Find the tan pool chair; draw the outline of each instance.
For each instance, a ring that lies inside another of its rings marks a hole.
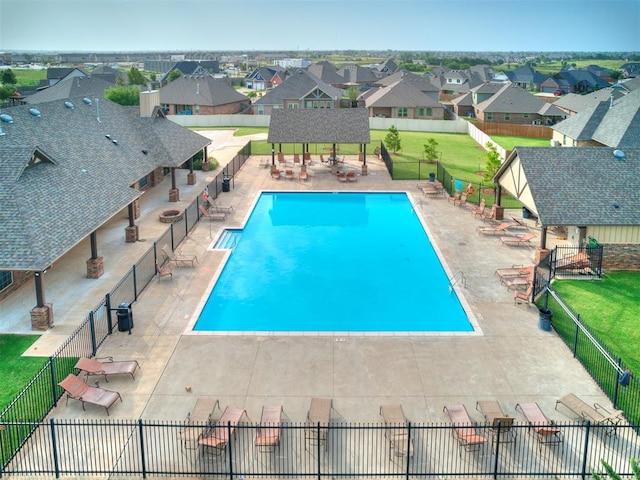
[[[169,276],[172,282],[172,269],[169,264],[168,266],[168,261],[164,261],[162,265],[160,265],[156,262],[155,264],[156,272],[158,276],[158,281],[163,277]]]
[[[551,445],[560,444],[564,441],[560,428],[557,427],[553,421],[549,420],[536,402],[518,403],[515,408],[523,414],[529,426],[529,432],[535,436],[539,444]]]
[[[593,406],[587,403],[573,394],[568,394],[556,401],[556,411],[559,404],[562,405],[584,421],[589,421],[597,425],[607,425],[613,427],[608,431],[608,435],[615,434],[615,428],[623,419],[624,412],[620,410],[613,410],[611,411],[594,402]]]
[[[330,421],[330,417],[332,406],[332,400],[329,398],[312,398],[305,425],[305,437],[309,442],[310,445],[324,445],[327,449],[327,438]]]
[[[477,451],[483,448],[487,441],[486,437],[480,435],[470,417],[466,408],[463,404],[452,404],[444,407],[443,411],[448,415],[453,426],[452,432],[460,447],[468,452]]]
[[[211,212],[210,212],[202,205],[200,205],[199,208],[202,217],[209,219],[210,221],[217,220],[225,220],[226,218],[226,213],[221,211]]]
[[[520,265],[515,265],[509,268],[500,268],[495,270],[494,274],[498,276],[503,284],[503,279],[514,277],[526,277],[533,274],[532,273],[534,266],[529,266],[525,267]]]
[[[506,236],[500,237],[500,240],[503,245],[512,245],[516,246],[525,245],[530,245],[532,239],[536,237],[536,234],[531,232],[518,236]]]
[[[197,255],[182,255],[173,253],[170,248],[166,245],[162,246],[162,251],[167,260],[168,263],[174,263],[176,267],[183,266],[190,266],[194,268],[196,263],[198,263]]]
[[[476,409],[480,411],[484,417],[487,425],[491,426],[491,430],[494,440],[499,432],[500,434],[499,443],[506,443],[515,442],[516,438],[516,433],[512,426],[513,426],[514,418],[506,415],[498,401],[493,400],[482,400],[477,402]]]
[[[246,415],[246,410],[242,408],[227,406],[222,415],[215,425],[202,435],[198,443],[202,447],[207,448],[215,455],[220,455],[226,452],[227,447],[231,438],[235,436],[237,426],[243,416]]]
[[[403,411],[402,405],[398,404],[389,404],[380,406],[380,414],[383,418],[385,423],[385,436],[388,441],[392,460],[398,457],[402,458],[407,457],[413,457],[414,451],[414,447],[413,438],[409,437],[408,423]]]
[[[106,381],[108,382],[108,375],[116,375],[129,374],[135,380],[134,374],[140,364],[135,360],[114,361],[112,357],[104,357],[104,362],[103,359],[82,357],[77,362],[75,367],[86,374],[87,378],[90,375],[103,375]]]
[[[293,180],[294,178],[294,173],[292,169],[286,169],[285,172],[285,179]]]
[[[83,410],[85,410],[85,403],[91,404],[104,407],[109,416],[109,409],[118,399],[122,400],[120,393],[102,388],[98,386],[94,387],[89,385],[73,374],[69,374],[65,379],[57,384],[64,389],[66,393],[66,402],[68,405],[68,399],[72,398],[81,402]]]
[[[513,222],[504,222],[496,226],[488,226],[484,225],[478,226],[476,230],[478,234],[491,235],[501,234],[505,232],[509,228],[515,225]]]
[[[282,421],[283,407],[280,405],[263,405],[260,423],[256,431],[255,444],[258,451],[263,452],[272,452],[280,444]]]
[[[185,427],[178,435],[184,449],[193,451],[197,449],[199,440],[209,427],[212,422],[213,415],[216,409],[220,409],[218,400],[213,398],[198,398],[192,411],[188,413],[185,422]]]

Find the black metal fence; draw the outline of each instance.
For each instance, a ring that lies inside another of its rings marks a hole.
[[[393,478],[426,477],[529,478],[535,476],[587,478],[593,470],[600,471],[600,463],[603,459],[622,475],[631,475],[629,459],[640,456],[640,441],[633,428],[626,426],[615,427],[570,422],[555,424],[553,434],[538,434],[535,429],[523,422],[507,427],[480,424],[473,427],[484,440],[472,445],[465,444],[451,424],[409,424],[405,426],[374,424],[330,423],[325,442],[317,443],[313,430],[321,427],[286,421],[275,435],[271,430],[272,446],[256,445],[257,423],[225,425],[228,440],[217,447],[199,445],[200,434],[208,435],[211,425],[150,421],[91,421],[53,419],[28,425],[33,432],[30,442],[4,469],[5,474],[91,475],[190,476],[236,478],[294,477],[305,478]],[[4,440],[21,424],[5,424],[0,436]],[[180,435],[187,427],[196,431],[195,435]],[[394,440],[404,442],[396,446]]]
[[[93,357],[107,337],[112,334],[117,322],[114,313],[123,304],[131,306],[156,275],[156,263],[162,255],[162,250],[165,246],[172,251],[183,241],[201,218],[199,206],[203,199],[198,197],[185,209],[181,218],[171,224],[155,243],[96,306],[56,352],[52,355],[44,366],[6,408],[0,414],[0,434],[2,434],[2,426],[12,422],[26,422],[15,428],[11,436],[4,436],[0,446],[0,467],[5,466],[20,449],[31,433],[35,425],[27,422],[40,422],[54,406],[62,394],[62,389],[56,384],[74,371],[74,367],[79,357]],[[250,156],[251,146],[250,141],[239,152],[224,170],[216,176],[209,185],[209,196],[215,199],[223,190],[222,186],[225,179],[231,180]]]

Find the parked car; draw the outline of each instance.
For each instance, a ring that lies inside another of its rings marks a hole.
[[[560,96],[565,94],[566,93],[565,91],[561,89],[558,89],[553,92],[554,97],[555,96]]]

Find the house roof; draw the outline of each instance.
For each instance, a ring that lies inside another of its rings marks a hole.
[[[504,72],[511,82],[516,83],[527,83],[540,84],[546,80],[548,76],[541,73],[532,67],[527,65],[525,65],[515,69],[511,71]]]
[[[395,83],[400,80],[409,81],[422,92],[439,92],[439,87],[433,84],[430,77],[415,74],[405,70],[399,70],[388,76],[382,78],[377,81],[376,84],[384,87]]]
[[[159,90],[160,102],[166,104],[198,105],[217,106],[240,102],[249,102],[249,98],[237,91],[223,80],[214,78],[208,75],[199,75],[193,76],[189,75],[177,78]]]
[[[105,90],[115,85],[99,77],[83,77],[79,76],[64,79],[56,83],[25,98],[25,102],[31,104],[36,104],[56,100],[62,100],[70,98],[85,97],[92,99],[99,98],[103,98]]]
[[[571,93],[568,94],[554,102],[555,105],[568,111],[574,112],[578,112],[604,101],[609,101],[612,95],[616,99],[624,96],[624,92],[608,87],[583,95]]]
[[[604,102],[595,103],[578,113],[567,118],[551,127],[552,129],[573,139],[578,140],[592,140],[593,135],[606,113],[609,107],[609,102],[603,101]]]
[[[473,104],[473,96],[471,92],[462,95],[451,100],[451,103],[455,105],[462,106],[472,106]]]
[[[320,90],[334,100],[341,98],[342,94],[340,90],[322,81],[308,70],[298,69],[290,76],[285,79],[281,84],[270,90],[262,97],[255,101],[254,104],[275,105],[282,105],[287,100],[301,100],[316,88]]]
[[[43,270],[92,232],[119,212],[142,193],[131,187],[141,178],[159,166],[179,166],[211,142],[207,139],[178,125],[159,115],[141,118],[137,107],[124,107],[105,100],[88,105],[80,98],[67,99],[75,108],[68,108],[62,100],[38,104],[39,118],[30,113],[31,105],[12,107],[10,113],[14,120],[12,124],[2,123],[4,135],[0,136],[0,215],[0,270]]]
[[[271,114],[267,143],[320,143],[370,144],[370,132],[368,114],[367,110],[363,108],[355,108],[351,109],[274,109]]]
[[[338,85],[342,84],[346,81],[342,76],[337,73],[337,67],[331,63],[327,61],[322,61],[308,66],[306,70],[318,78],[323,82],[330,85]]]
[[[518,160],[526,178],[540,221],[544,225],[640,225],[640,191],[637,187],[637,180],[640,176],[640,149],[624,149],[625,158],[621,160],[615,157],[613,148],[603,147],[548,148],[542,147],[517,147],[498,170],[495,179],[508,174],[510,167]]]
[[[374,83],[377,79],[371,69],[357,65],[353,64],[349,64],[344,66],[336,72],[336,73],[344,78],[343,84],[344,83],[352,82],[360,84]]]
[[[621,148],[636,148],[640,147],[640,89],[630,93],[614,102],[612,107],[607,110],[605,115],[593,135],[593,139],[607,146]]]
[[[504,85],[492,96],[486,100],[481,102],[477,106],[478,109],[485,112],[500,113],[539,113],[542,108],[548,104],[543,100],[531,94],[516,84],[511,83]],[[563,115],[563,112],[558,111],[557,115]]]
[[[573,70],[563,70],[553,76],[557,81],[559,85],[563,85],[574,86],[581,83],[591,88],[604,88],[610,85],[610,84],[590,71],[585,69],[577,69]]]
[[[411,80],[400,80],[395,83],[388,86],[377,89],[373,94],[366,99],[365,103],[367,108],[378,107],[411,107],[442,107],[438,102],[418,89]]]

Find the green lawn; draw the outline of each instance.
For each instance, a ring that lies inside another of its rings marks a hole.
[[[609,348],[626,363],[633,372],[640,372],[640,356],[637,349],[640,341],[640,330],[637,326],[640,315],[640,272],[622,271],[608,273],[601,281],[567,280],[558,280],[553,283],[553,288],[571,307],[574,312],[579,313],[583,322],[588,325]]]
[[[43,80],[47,78],[47,69],[36,70],[38,69],[27,69],[11,68],[12,72],[14,73],[16,77],[18,90],[21,85],[28,86],[35,86],[39,85],[40,80]]]
[[[0,377],[2,380],[2,389],[0,389],[0,412],[6,407],[44,365],[48,360],[48,358],[38,357],[21,357],[22,353],[28,349],[39,337],[38,335],[0,335]]]
[[[509,151],[514,149],[516,147],[550,147],[550,140],[548,139],[535,138],[523,137],[518,137],[502,135],[491,135],[491,138],[502,147]]]

